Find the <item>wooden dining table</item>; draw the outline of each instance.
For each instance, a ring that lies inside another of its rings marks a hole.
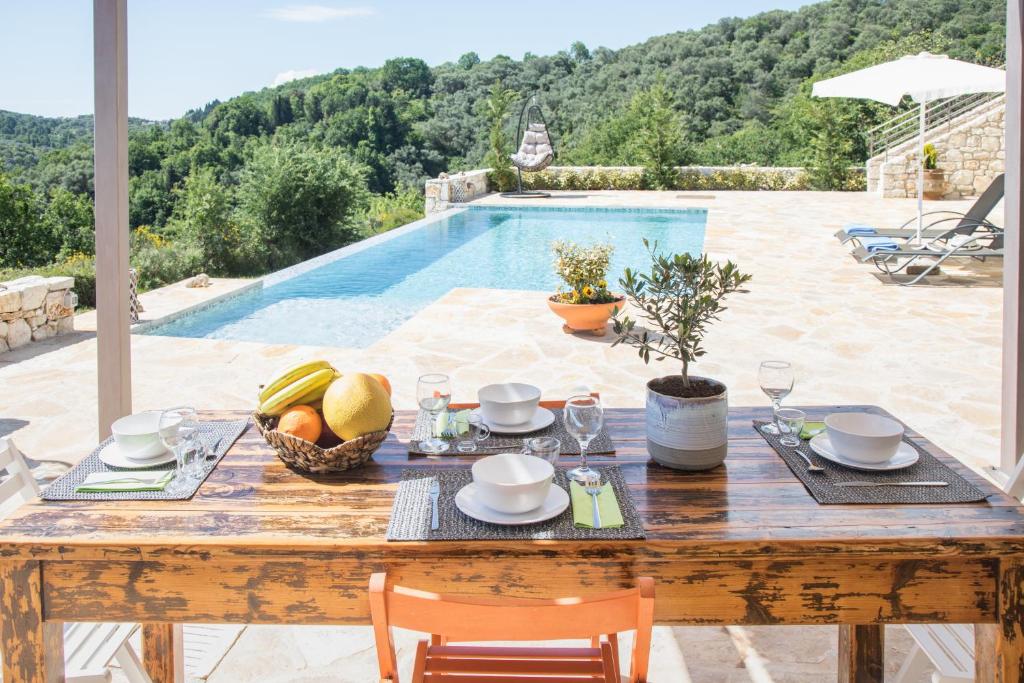
[[[415,412],[397,412],[391,435],[366,466],[338,474],[308,475],[287,469],[251,424],[190,501],[31,501],[0,523],[0,639],[5,683],[63,681],[62,622],[121,621],[143,623],[143,658],[155,683],[182,681],[181,623],[310,624],[369,624],[367,585],[371,573],[385,571],[398,583],[428,590],[469,595],[532,597],[584,595],[632,586],[639,575],[656,579],[656,623],[664,625],[838,625],[840,681],[883,681],[884,624],[976,623],[979,681],[1024,682],[1024,508],[913,430],[908,435],[989,495],[985,503],[933,505],[819,505],[771,447],[752,428],[753,417],[767,418],[767,410],[734,407],[730,412],[728,457],[723,467],[687,474],[661,467],[648,460],[643,409],[608,409],[605,422],[618,452],[594,462],[619,464],[645,526],[646,540],[579,540],[387,542],[385,534],[402,469],[468,467],[473,457],[410,457],[402,440],[413,432]],[[239,419],[245,412],[210,411],[205,419]],[[839,409],[835,406],[806,407],[811,419]]]

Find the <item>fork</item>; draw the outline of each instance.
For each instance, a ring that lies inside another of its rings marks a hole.
[[[599,509],[598,500],[598,496],[601,492],[600,474],[595,472],[587,475],[584,484],[584,488],[586,493],[591,496],[593,511],[593,528],[598,529],[602,529],[602,524]]]
[[[941,487],[948,486],[950,482],[942,481],[909,481],[887,482],[855,481],[845,481],[834,484],[839,487],[872,487],[895,486],[911,486],[934,487]]]

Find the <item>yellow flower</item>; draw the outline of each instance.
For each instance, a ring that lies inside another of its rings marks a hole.
[[[603,289],[607,287],[607,282],[603,279],[598,282],[598,286]]]
[[[595,291],[592,287],[586,286],[583,290],[583,294],[585,298],[589,299],[594,297]]]

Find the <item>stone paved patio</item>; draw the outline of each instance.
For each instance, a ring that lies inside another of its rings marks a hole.
[[[706,207],[710,210],[705,249],[715,257],[729,257],[754,276],[747,295],[737,295],[707,340],[708,355],[695,370],[727,382],[734,405],[767,403],[756,384],[757,363],[764,358],[787,358],[797,365],[798,379],[789,404],[874,403],[889,409],[968,464],[983,470],[998,459],[1001,289],[998,263],[969,264],[925,287],[903,288],[879,280],[870,266],[855,263],[831,234],[850,220],[894,226],[914,214],[915,202],[841,193],[667,193],[589,192],[558,194],[552,205]],[[672,370],[669,366],[645,367],[631,348],[611,348],[609,340],[565,335],[545,306],[543,293],[455,289],[383,339],[361,350],[142,336],[133,336],[133,391],[137,410],[182,403],[223,408],[251,408],[257,384],[277,366],[307,357],[324,355],[340,368],[383,372],[393,380],[397,408],[414,408],[415,377],[430,370],[451,373],[457,400],[472,399],[476,386],[512,378],[541,385],[548,397],[564,396],[581,387],[599,390],[611,406],[642,406],[644,380]],[[30,457],[78,460],[95,444],[95,336],[88,331],[0,355],[0,435],[10,434]],[[834,678],[835,631],[827,628],[735,629],[659,629],[656,663],[664,667],[658,681],[814,681]],[[250,628],[212,677],[211,681],[370,680],[374,670],[367,632],[361,629]],[[165,290],[145,296],[166,311],[189,304],[186,293]],[[890,649],[905,652],[908,640],[903,629],[890,629]],[[965,209],[969,202],[946,202],[925,208]],[[490,204],[504,200],[490,196],[478,201]],[[690,674],[679,673],[681,658]]]

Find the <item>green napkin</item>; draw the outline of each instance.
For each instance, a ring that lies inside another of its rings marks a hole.
[[[439,435],[443,435],[445,430],[451,425],[454,429],[455,433],[460,436],[469,433],[468,415],[472,412],[467,409],[451,412],[446,410],[441,412],[436,419],[435,430],[435,434]]]
[[[808,440],[819,434],[824,432],[826,430],[826,426],[824,422],[805,422],[800,434],[800,439]]]
[[[131,492],[162,491],[174,478],[175,474],[173,470],[161,471],[129,472],[96,472],[89,474],[83,482],[74,490],[78,493]]]
[[[593,528],[594,524],[593,516],[592,499],[583,486],[573,480],[570,484],[570,492],[574,522],[575,526],[581,528]],[[602,485],[601,491],[598,495],[598,505],[603,528],[618,528],[623,526],[624,522],[615,493],[610,483]]]

